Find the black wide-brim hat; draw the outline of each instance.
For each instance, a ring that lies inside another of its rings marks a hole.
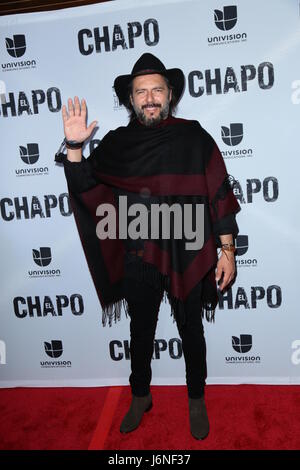
[[[182,70],[178,68],[166,69],[163,63],[155,56],[149,53],[144,53],[136,62],[132,70],[131,74],[118,76],[114,82],[114,88],[120,102],[122,104],[128,107],[129,103],[129,85],[133,78],[143,75],[156,74],[160,74],[167,78],[172,88],[173,101],[175,105],[180,99],[184,89],[185,82],[185,78]]]

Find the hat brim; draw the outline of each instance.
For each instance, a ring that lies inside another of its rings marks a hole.
[[[185,78],[182,70],[177,68],[166,70],[162,73],[161,71],[152,70],[145,70],[135,74],[122,75],[117,77],[114,82],[114,88],[117,95],[120,103],[127,107],[129,106],[129,87],[130,83],[135,77],[143,75],[158,74],[165,76],[168,80],[173,90],[174,104],[177,104],[181,97],[184,89],[185,82]]]

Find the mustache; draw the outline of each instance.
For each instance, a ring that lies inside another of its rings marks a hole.
[[[161,104],[157,103],[149,103],[151,104],[146,104],[142,106],[142,109],[148,109],[146,108],[154,107],[161,108]]]

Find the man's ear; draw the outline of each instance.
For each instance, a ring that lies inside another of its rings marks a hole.
[[[169,92],[169,104],[171,102],[172,96],[172,90],[170,87]]]
[[[133,101],[131,93],[130,96],[129,95],[131,105],[133,105]]]

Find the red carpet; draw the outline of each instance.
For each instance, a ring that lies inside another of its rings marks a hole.
[[[159,386],[152,386],[153,409],[145,415],[139,429],[125,436],[119,432],[120,423],[130,404],[130,387],[80,388],[32,388],[0,389],[0,450],[104,449],[111,450],[163,450],[190,450],[194,449],[215,450],[300,450],[300,386],[274,386],[240,385],[238,386],[206,386],[206,401],[211,428],[209,436],[203,441],[197,441],[191,435],[189,429],[186,388],[182,386],[165,387]]]

